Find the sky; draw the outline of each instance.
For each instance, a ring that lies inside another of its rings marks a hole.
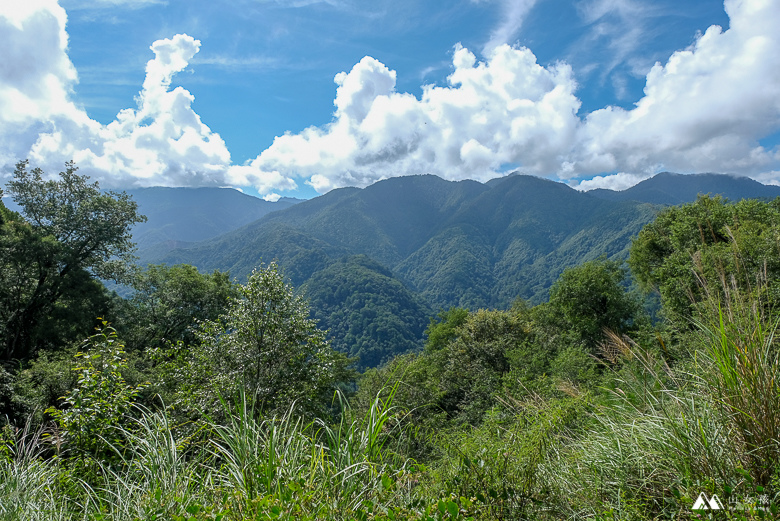
[[[273,201],[281,196],[312,197],[338,187],[365,186],[388,177],[430,173],[452,180],[472,179],[483,181],[517,171],[561,181],[579,189],[624,189],[660,171],[730,173],[780,185],[780,2],[773,0],[370,0],[0,0],[0,177],[7,178],[23,158],[53,176],[70,160],[105,188],[126,189],[143,186],[232,186]]]

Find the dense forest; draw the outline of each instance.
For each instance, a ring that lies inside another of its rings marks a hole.
[[[593,221],[554,239],[564,248],[586,248],[571,237],[602,229],[592,240],[605,242],[573,267],[546,256],[557,271],[542,300],[539,287],[523,290],[520,264],[510,261],[547,239],[532,211],[503,208],[496,192],[467,183],[435,203],[438,211],[459,206],[429,240],[378,223],[364,239],[372,258],[290,225],[265,225],[258,235],[286,254],[234,274],[182,264],[134,265],[131,229],[145,219],[128,194],[101,191],[69,163],[57,180],[45,181],[41,171],[21,162],[6,189],[21,212],[0,205],[0,520],[180,520],[343,519],[347,520],[542,519],[752,519],[777,517],[780,497],[780,360],[775,335],[780,307],[780,199],[730,201],[709,196],[658,211],[632,202],[626,230],[634,228],[626,262],[608,246],[618,233]],[[453,303],[444,297],[465,284],[460,272],[422,290],[423,298],[403,284],[397,273],[420,289],[425,273],[416,273],[397,246],[406,243],[408,252],[457,262],[452,252],[478,250],[477,234],[464,224],[463,215],[487,211],[512,217],[500,222],[479,214],[494,246],[502,242],[502,225],[523,226],[529,232],[527,244],[508,243],[489,271],[502,277],[490,292]],[[597,219],[616,219],[616,215],[594,197],[587,210]],[[480,204],[457,205],[459,191],[480,191]],[[364,204],[353,190],[344,190],[334,204]],[[132,288],[123,298],[106,288],[106,280]],[[301,203],[287,209],[304,222],[308,206]],[[229,243],[216,242],[197,251],[206,256]],[[333,215],[319,226],[350,226]],[[330,333],[321,329],[322,317],[329,317]],[[437,184],[424,177],[410,182]],[[301,278],[303,267],[318,266]],[[377,321],[376,310],[389,310]]]

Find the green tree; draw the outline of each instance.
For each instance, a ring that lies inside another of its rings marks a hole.
[[[204,322],[198,333],[199,344],[187,351],[180,396],[189,401],[192,396],[196,402],[190,404],[208,411],[215,407],[217,393],[225,398],[233,396],[241,390],[254,397],[265,412],[284,411],[295,403],[301,413],[322,413],[341,383],[354,377],[348,366],[352,360],[330,348],[325,338],[325,332],[317,329],[314,320],[310,319],[308,306],[301,296],[295,295],[293,287],[285,282],[276,264],[272,263],[267,267],[253,271],[247,283],[238,287],[238,296],[231,300],[228,311],[220,320]]]
[[[502,390],[502,379],[511,369],[512,353],[523,345],[528,336],[525,319],[511,312],[491,310],[479,310],[470,314],[454,332],[453,339],[442,349],[432,352],[428,362],[441,369],[438,375],[438,405],[451,416],[475,425],[479,423],[487,410],[495,404],[494,395]]]
[[[81,454],[97,456],[108,454],[106,441],[121,442],[117,437],[118,430],[143,386],[133,387],[126,382],[122,374],[127,367],[124,346],[119,339],[115,330],[103,321],[96,333],[85,341],[83,349],[75,355],[80,362],[74,370],[77,374],[77,384],[62,398],[61,408],[50,407],[46,412],[54,418],[61,430],[54,435],[62,437],[57,442]]]
[[[217,319],[227,311],[230,297],[234,295],[235,288],[226,272],[215,271],[210,274],[201,274],[195,267],[188,265],[150,265],[135,275],[132,284],[134,291],[133,295],[122,302],[117,328],[130,349],[139,350],[162,348],[166,343],[181,341],[191,345],[196,339],[196,332],[200,322]]]
[[[465,323],[469,315],[469,310],[462,308],[453,307],[446,311],[441,311],[436,318],[431,318],[428,328],[424,332],[427,338],[425,346],[426,351],[433,352],[440,350],[457,337],[458,328]]]
[[[3,208],[0,223],[0,323],[3,343],[0,359],[27,359],[35,352],[41,336],[47,329],[41,326],[62,301],[85,302],[85,290],[93,295],[100,287],[95,278],[127,281],[134,246],[131,240],[131,226],[146,219],[137,213],[137,206],[126,193],[102,192],[97,183],[88,183],[88,177],[78,175],[73,163],[69,162],[58,180],[44,180],[41,168],[28,169],[28,161],[17,163],[13,180],[6,185],[15,202],[22,208],[26,219]],[[106,310],[90,309],[88,313],[93,317]]]
[[[624,283],[628,275],[626,268],[622,262],[599,259],[565,270],[551,288],[549,304],[539,307],[536,313],[548,333],[553,329],[557,335],[566,337],[565,342],[578,344],[591,351],[603,338],[604,331],[608,329],[617,333],[626,333],[633,325],[641,309],[641,303],[635,295],[627,291]]]
[[[734,285],[745,291],[762,286],[766,294],[762,300],[773,305],[780,303],[780,226],[780,198],[768,203],[756,200],[745,200],[732,204],[719,197],[702,196],[695,203],[669,208],[660,213],[655,221],[645,226],[632,243],[629,262],[632,272],[644,290],[660,292],[664,315],[688,329],[697,304],[706,298],[704,287],[724,289]],[[768,285],[758,285],[755,276],[760,272],[768,280]]]

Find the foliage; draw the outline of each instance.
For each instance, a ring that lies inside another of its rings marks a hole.
[[[548,458],[548,452],[561,443],[571,424],[587,409],[586,396],[546,401],[536,394],[522,401],[508,398],[492,409],[479,427],[445,433],[437,437],[446,456],[440,459],[431,476],[444,490],[451,489],[457,496],[476,497],[482,502],[481,513],[486,519],[524,519],[535,511],[535,506],[545,499],[539,485],[539,468]]]
[[[86,176],[77,175],[73,162],[68,163],[59,180],[43,181],[43,171],[37,168],[28,171],[26,161],[17,163],[13,180],[6,185],[15,202],[23,209],[26,219],[3,208],[0,217],[0,330],[3,337],[2,360],[28,359],[41,343],[41,336],[52,330],[66,330],[70,322],[77,322],[85,312],[90,319],[106,311],[106,299],[100,300],[104,289],[93,278],[126,280],[133,247],[130,232],[132,225],[143,220],[137,213],[137,206],[123,193],[101,192],[97,183],[89,184]],[[65,319],[52,323],[52,317],[65,311]]]
[[[621,333],[626,333],[635,325],[641,306],[636,296],[626,291],[624,283],[627,277],[627,270],[621,262],[607,260],[602,258],[565,270],[551,288],[549,303],[546,307],[546,316],[542,315],[542,321],[554,321],[554,327],[567,332],[572,341],[584,346],[592,351],[603,338],[605,330]]]
[[[233,286],[224,274],[201,275],[191,266],[153,267],[138,276],[138,293],[120,312],[140,363],[132,369],[116,333],[104,322],[74,360],[64,343],[56,353],[42,350],[29,363],[0,373],[0,407],[29,412],[26,427],[14,419],[0,430],[0,519],[186,520],[311,519],[385,520],[506,519],[701,519],[691,506],[701,492],[745,509],[720,512],[719,517],[738,519],[776,518],[780,504],[778,349],[776,340],[778,280],[773,258],[775,203],[725,203],[702,198],[638,239],[632,262],[647,278],[678,273],[684,294],[695,299],[674,312],[676,287],[664,299],[664,315],[677,318],[654,327],[644,318],[638,300],[626,287],[626,268],[619,262],[598,257],[561,273],[547,303],[532,306],[519,298],[509,310],[451,308],[429,322],[425,349],[401,355],[364,373],[350,402],[340,388],[353,377],[346,357],[332,350],[305,303],[273,264],[255,271],[243,286]],[[380,338],[370,325],[409,324],[410,294],[389,270],[363,256],[330,257],[336,249],[289,249],[299,260],[295,277],[314,275],[316,302],[352,332],[368,327],[365,338],[403,344],[404,334]],[[466,202],[474,184],[463,185],[461,196],[438,194],[436,181],[425,179],[430,219],[454,206],[463,233],[473,221],[499,241],[490,247],[532,257],[534,249],[576,214],[574,208],[544,224],[532,212],[515,208],[493,209],[503,201],[501,192],[479,188],[480,206]],[[422,231],[403,234],[419,217],[398,209],[396,224],[380,225],[376,250],[390,258],[401,258],[428,240]],[[145,370],[170,405],[152,409],[139,405],[138,373]],[[48,425],[30,410],[59,391],[64,398]],[[440,274],[445,280],[456,281],[470,261],[462,256]],[[506,227],[536,227],[525,245],[514,240]],[[370,204],[391,212],[381,190],[367,191]],[[523,196],[514,184],[495,184],[517,199]],[[652,248],[671,245],[675,236],[681,247],[662,255]],[[358,190],[334,194],[345,205]],[[301,220],[309,212],[305,203],[292,208]],[[350,317],[337,314],[341,304],[348,304]],[[494,213],[508,218],[502,223],[490,221]],[[28,226],[6,210],[1,215]],[[355,219],[373,215],[352,210]],[[701,240],[708,232],[718,240]],[[338,247],[347,248],[347,233]]]
[[[231,299],[227,313],[217,321],[203,321],[197,333],[197,342],[191,346],[178,345],[171,348],[176,352],[168,365],[170,378],[177,381],[179,397],[194,410],[208,413],[216,410],[220,396],[230,400],[242,391],[256,401],[265,413],[285,411],[294,404],[303,413],[324,413],[328,401],[340,384],[350,379],[352,374],[348,367],[350,360],[330,348],[322,331],[316,328],[305,302],[282,277],[275,263],[254,271],[247,282],[237,288],[237,296]]]
[[[230,297],[234,295],[235,289],[227,274],[216,271],[211,274],[200,274],[194,266],[182,265],[171,266],[159,265],[150,265],[135,275],[132,282],[133,295],[122,301],[117,319],[119,331],[132,350],[158,349],[169,343],[180,341],[190,345],[196,338],[196,331],[200,322],[217,320],[227,309]]]
[[[313,317],[318,320],[320,327],[328,330],[328,337],[334,349],[344,352],[349,356],[358,358],[357,368],[374,367],[398,354],[419,349],[426,316],[430,313],[426,305],[386,270],[386,268],[363,255],[345,258],[314,274],[302,289],[310,300]]]
[[[777,288],[780,266],[780,199],[768,203],[755,200],[744,200],[732,204],[719,197],[702,196],[696,202],[678,207],[671,207],[659,214],[657,219],[642,230],[632,244],[629,262],[634,275],[646,291],[656,290],[660,293],[665,315],[677,321],[678,327],[690,326],[690,321],[695,315],[695,303],[705,299],[700,279],[711,289],[722,288],[734,281],[739,288],[749,291],[756,286],[756,274],[763,272],[769,283],[765,288],[766,294],[762,299],[768,305],[775,305],[780,295]],[[725,273],[727,280],[719,279]]]
[[[85,341],[84,350],[77,353],[76,357],[81,363],[74,370],[78,375],[76,385],[62,399],[61,408],[50,408],[46,410],[57,423],[59,430],[54,435],[58,451],[64,446],[65,450],[72,450],[78,453],[105,457],[107,444],[121,442],[115,436],[117,427],[122,424],[141,388],[128,385],[120,372],[126,368],[124,345],[119,340],[115,330],[104,321],[96,333]]]
[[[780,461],[780,383],[776,377],[780,372],[780,353],[775,336],[779,320],[772,311],[755,298],[750,298],[732,278],[731,284],[716,291],[709,286],[702,287],[708,298],[698,308],[697,322],[703,346],[697,354],[703,370],[699,374],[702,383],[714,396],[714,400],[732,428],[745,456],[743,464],[757,484],[767,486],[774,470],[774,462]],[[760,290],[768,284],[764,271],[757,280],[759,296],[766,293]]]
[[[425,332],[427,338],[425,348],[426,352],[435,352],[445,347],[450,342],[456,339],[458,330],[467,320],[469,313],[467,309],[453,307],[446,311],[441,311],[436,318],[431,318],[429,325]]]

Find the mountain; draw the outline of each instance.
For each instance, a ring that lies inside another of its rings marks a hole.
[[[257,263],[278,260],[296,285],[304,284],[313,274],[345,256],[364,255],[377,262],[421,296],[433,310],[452,306],[481,307],[506,307],[519,296],[537,302],[546,299],[546,290],[564,268],[604,254],[610,257],[625,255],[631,237],[654,216],[655,208],[640,203],[606,201],[555,182],[529,176],[512,176],[490,186],[473,181],[450,182],[431,175],[391,178],[363,189],[353,188],[340,189],[273,214],[230,233],[192,247],[172,251],[160,261],[191,263],[204,270],[229,269],[233,275],[243,279]]]
[[[624,192],[601,190],[581,193],[561,183],[524,175],[513,175],[483,184],[475,181],[450,182],[431,175],[391,178],[364,188],[342,188],[269,214],[230,232],[195,244],[181,243],[174,249],[161,249],[153,261],[192,264],[205,271],[227,270],[240,281],[260,264],[276,260],[296,287],[305,292],[321,328],[328,329],[334,346],[360,359],[360,368],[371,367],[396,354],[420,347],[428,316],[455,305],[472,309],[488,307],[506,308],[519,297],[536,304],[547,299],[549,288],[564,269],[598,257],[626,258],[632,239],[663,205],[695,200],[697,193],[721,193],[730,198],[771,197],[775,190],[746,179],[712,175],[684,176],[663,173]]]
[[[180,188],[153,187],[149,188],[132,189],[127,191],[139,205],[139,212],[147,216],[147,222],[136,225],[133,230],[133,237],[138,246],[138,254],[143,264],[154,258],[158,258],[174,248],[184,247],[225,233],[237,229],[274,211],[287,208],[302,200],[291,198],[283,198],[276,202],[270,202],[227,188]]]
[[[732,201],[754,198],[774,198],[780,196],[780,187],[762,184],[750,178],[708,173],[704,174],[677,174],[664,172],[641,182],[634,186],[622,191],[616,191],[605,189],[597,189],[586,192],[594,196],[611,201],[638,201],[648,203],[666,205],[675,205],[695,201],[699,194],[721,195]]]
[[[352,188],[339,189],[266,216],[239,229],[196,245],[171,251],[157,260],[169,263],[190,263],[202,270],[229,270],[232,276],[243,279],[260,263],[276,260],[293,283],[304,290],[321,327],[329,329],[333,345],[360,359],[360,367],[370,367],[395,354],[419,347],[429,315],[456,305],[470,308],[507,307],[518,297],[537,302],[547,299],[547,290],[563,269],[604,254],[609,257],[625,257],[631,239],[655,214],[655,206],[634,202],[607,202],[559,183],[528,176],[513,176],[489,185],[471,181],[452,182],[428,175],[386,179],[364,189]]]

